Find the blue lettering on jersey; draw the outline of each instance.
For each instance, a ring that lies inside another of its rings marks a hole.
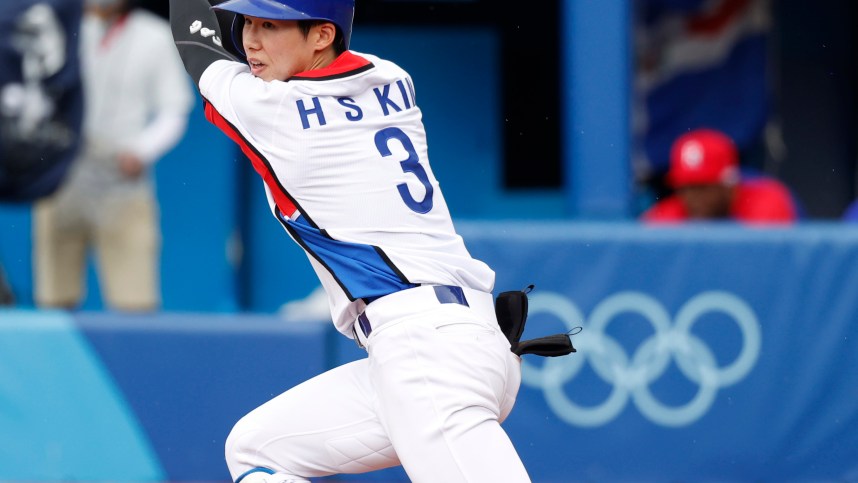
[[[383,91],[380,91],[379,88],[374,88],[373,90],[380,105],[383,111],[384,116],[388,116],[390,113],[388,106],[392,107],[396,112],[401,112],[403,109],[393,102],[390,98],[390,84],[386,84],[388,85],[383,86]]]
[[[410,156],[406,159],[399,162],[404,173],[414,173],[425,189],[424,199],[416,201],[410,192],[407,184],[403,183],[396,186],[404,202],[412,211],[422,214],[428,213],[434,207],[433,197],[434,189],[426,171],[420,164],[418,155],[410,138],[400,129],[396,127],[390,127],[377,132],[375,136],[375,143],[380,154],[384,157],[392,156],[392,152],[389,146],[390,140],[397,140]]]
[[[416,97],[414,87],[410,78],[411,77],[409,77],[405,79],[408,85],[411,96],[412,103],[416,106]]]
[[[355,103],[354,99],[347,97],[337,98],[339,104],[355,112],[346,112],[346,118],[350,121],[360,121],[363,117],[363,113],[361,108]]]
[[[302,121],[302,125],[305,130],[311,128],[309,117],[312,114],[316,115],[320,126],[326,125],[325,117],[318,97],[313,97],[312,100],[314,107],[311,109],[307,109],[303,101],[299,99],[296,102]]]
[[[406,91],[406,88],[402,80],[397,80],[397,84],[405,104],[405,108],[407,109],[411,108],[411,104],[409,100],[408,95]]]

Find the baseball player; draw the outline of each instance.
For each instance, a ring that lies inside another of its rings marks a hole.
[[[235,482],[304,482],[313,477],[344,473],[361,473],[401,464],[414,482],[522,482],[530,479],[508,436],[499,425],[511,411],[520,385],[520,360],[497,324],[492,293],[495,274],[485,263],[471,257],[455,228],[431,167],[413,79],[400,66],[375,56],[348,50],[355,0],[229,0],[213,7],[233,19],[223,30],[206,0],[170,0],[170,14],[174,37],[183,61],[205,101],[207,118],[239,144],[261,177],[273,215],[306,254],[327,293],[335,328],[367,349],[368,357],[330,370],[283,393],[244,416],[234,427],[226,441],[226,461]],[[225,47],[241,55],[235,59]]]

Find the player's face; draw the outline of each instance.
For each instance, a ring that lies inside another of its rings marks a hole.
[[[705,185],[696,185],[683,187],[677,190],[677,194],[684,204],[690,218],[695,219],[723,219],[730,216],[730,211],[733,198],[733,188],[719,184],[709,184]]]
[[[311,69],[313,65],[314,53],[314,44],[303,33],[298,26],[298,21],[262,19],[256,17],[246,16],[243,31],[243,45],[251,71],[254,75],[267,81],[278,80],[286,80],[298,73]]]

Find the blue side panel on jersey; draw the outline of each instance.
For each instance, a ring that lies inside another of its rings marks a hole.
[[[328,346],[333,330],[331,323],[290,324],[275,316],[188,314],[123,315],[93,312],[75,315],[78,327],[99,354],[128,400],[154,448],[166,475],[165,481],[226,481],[230,479],[224,456],[225,441],[233,425],[244,415],[271,398],[327,369],[329,363]]]
[[[165,475],[149,442],[119,390],[97,356],[76,329],[71,318],[62,312],[0,311],[0,481],[60,480],[65,481],[107,481],[119,475],[126,481],[153,481],[164,480]]]
[[[307,225],[301,217],[298,222],[289,220],[285,221],[321,261],[327,265],[334,275],[343,285],[353,298],[374,297],[413,287],[416,285],[403,282],[377,251],[371,246],[334,240],[322,234],[319,229]]]

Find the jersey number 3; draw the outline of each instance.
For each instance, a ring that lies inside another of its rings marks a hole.
[[[375,136],[375,144],[380,154],[385,157],[393,155],[388,144],[394,139],[398,141],[408,154],[408,158],[399,162],[403,172],[414,174],[425,188],[425,195],[421,201],[415,200],[404,182],[397,185],[399,193],[405,204],[414,212],[422,214],[428,213],[433,208],[433,194],[434,190],[423,166],[419,164],[419,159],[413,144],[409,138],[400,128],[390,127],[377,132]]]

